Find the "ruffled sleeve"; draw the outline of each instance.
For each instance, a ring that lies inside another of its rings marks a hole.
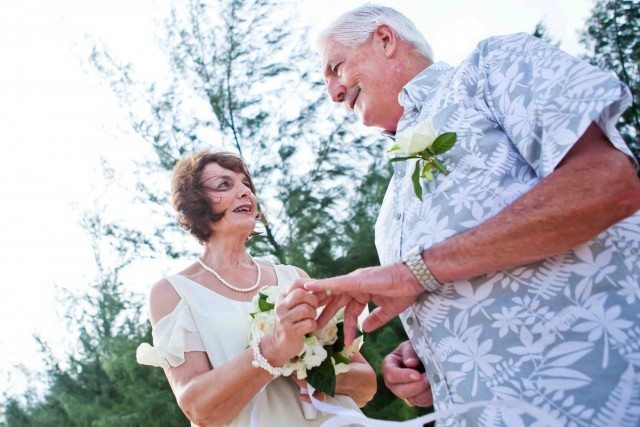
[[[202,340],[188,305],[184,300],[180,300],[175,309],[169,314],[161,319],[154,327],[152,332],[154,347],[147,343],[143,343],[137,348],[136,355],[137,362],[141,364],[165,368],[180,366],[185,360],[183,353],[193,351],[206,351]]]

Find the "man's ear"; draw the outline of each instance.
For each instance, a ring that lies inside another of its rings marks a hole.
[[[398,38],[395,32],[392,28],[385,24],[382,24],[376,28],[373,33],[373,38],[374,44],[377,48],[381,49],[382,53],[388,58],[393,56],[396,52],[398,45]]]

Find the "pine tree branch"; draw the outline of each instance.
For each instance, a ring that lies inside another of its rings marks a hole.
[[[628,87],[632,87],[632,83],[626,68],[626,59],[620,38],[621,36],[618,24],[618,13],[617,11],[618,1],[613,1],[613,19],[615,31],[615,36],[616,50],[617,50],[622,71],[622,78],[624,82]],[[640,119],[638,116],[638,111],[639,109],[636,103],[635,94],[632,94],[632,109],[633,118],[637,131],[640,132]]]

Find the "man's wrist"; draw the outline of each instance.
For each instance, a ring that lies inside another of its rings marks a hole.
[[[401,283],[408,283],[411,287],[411,293],[417,297],[425,291],[414,274],[404,261],[398,261],[395,265],[400,275],[401,279]]]
[[[441,284],[434,276],[422,258],[422,249],[418,246],[416,246],[408,251],[403,259],[404,264],[405,264],[414,276],[416,281],[420,286],[424,292],[433,292],[440,288]]]

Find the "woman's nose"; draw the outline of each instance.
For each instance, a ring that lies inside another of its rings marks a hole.
[[[240,190],[239,191],[238,197],[242,198],[247,197],[251,194],[251,189],[245,185],[242,185]]]

